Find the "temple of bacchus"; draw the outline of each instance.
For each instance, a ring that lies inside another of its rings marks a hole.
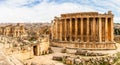
[[[112,11],[108,11],[108,13],[100,14],[102,13],[94,12],[87,12],[73,13],[61,14],[61,16],[59,17],[55,17],[53,21],[52,22],[51,32],[52,44],[54,46],[65,47],[72,48],[89,49],[116,49],[115,43],[113,39],[114,39],[113,28],[113,19],[114,15],[110,12]]]

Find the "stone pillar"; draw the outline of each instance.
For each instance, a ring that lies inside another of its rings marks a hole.
[[[72,18],[70,18],[70,41],[72,41]]]
[[[93,35],[93,40],[95,43],[95,24],[96,26],[95,22],[95,18],[93,18],[93,25],[92,23],[93,28],[93,32],[92,37]]]
[[[102,25],[101,21],[102,23],[101,18],[99,18],[99,42],[102,42],[102,26],[100,25]]]
[[[60,41],[62,41],[62,20],[60,20]]]
[[[111,32],[110,30],[111,34],[111,40],[113,43],[114,39],[114,27],[113,18],[112,16],[110,23],[111,21]]]
[[[53,30],[54,26],[54,22],[52,21],[51,33],[52,37],[51,37],[53,41],[54,37],[54,31]]]
[[[81,36],[80,34],[81,38],[81,42],[83,42],[83,18],[81,18]]]
[[[75,19],[75,38],[76,42],[78,38],[77,36],[78,28],[78,24],[77,26],[78,22],[76,17]]]
[[[58,41],[58,20],[56,20],[56,27],[55,25],[56,31],[56,38]]]
[[[66,21],[67,19],[65,17],[64,22],[66,23],[62,24],[65,25],[65,34],[64,32],[65,36],[65,41],[67,41],[67,21]]]
[[[105,42],[108,42],[108,18],[105,18]]]
[[[89,42],[89,18],[87,18],[87,42]]]
[[[60,24],[59,19],[57,23],[57,27],[58,31],[57,29],[58,33],[57,31],[58,35],[58,40],[60,40]]]

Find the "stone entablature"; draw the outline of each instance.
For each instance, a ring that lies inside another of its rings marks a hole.
[[[116,48],[113,38],[114,40],[113,27],[113,13],[112,15],[111,11],[107,11],[109,12],[106,14],[100,14],[97,12],[92,12],[76,13],[62,14],[61,17],[55,17],[55,19],[53,21],[52,28],[51,26],[52,41],[57,43],[59,44],[56,46],[58,46],[62,43],[58,43],[59,42],[80,42],[79,46],[80,45],[82,44],[80,43],[88,43],[88,46],[90,42],[94,43],[91,45],[95,44],[100,43],[100,44],[105,43],[106,46],[108,43],[112,43],[108,45],[112,46],[113,45],[112,49],[113,48],[114,49]],[[109,46],[106,48],[111,49]],[[97,47],[96,47],[92,49],[97,49]],[[103,48],[100,49],[104,49],[104,45]],[[72,45],[74,46],[77,44]]]
[[[109,11],[109,13],[105,14],[107,13],[103,14],[99,14],[98,12],[86,12],[74,13],[62,14],[61,13],[61,18],[67,18],[74,17],[72,18],[81,17],[87,17],[85,16],[92,17],[107,17],[105,16],[110,17],[114,15]]]

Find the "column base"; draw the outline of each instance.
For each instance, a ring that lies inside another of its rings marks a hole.
[[[115,43],[111,42],[100,42],[102,43],[98,42],[52,42],[52,46],[62,47],[73,48],[85,49],[88,50],[86,49],[91,50],[113,50],[117,48]]]

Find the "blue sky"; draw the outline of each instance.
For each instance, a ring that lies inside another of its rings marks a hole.
[[[120,23],[120,0],[0,0],[0,22],[2,23],[6,23],[10,22],[12,23],[19,22],[23,23],[24,22],[51,22],[52,19],[53,21],[54,16],[61,16],[59,15],[63,13],[80,12],[86,12],[93,11],[101,13],[107,13],[107,11],[111,10],[114,15],[114,22],[116,23]]]

